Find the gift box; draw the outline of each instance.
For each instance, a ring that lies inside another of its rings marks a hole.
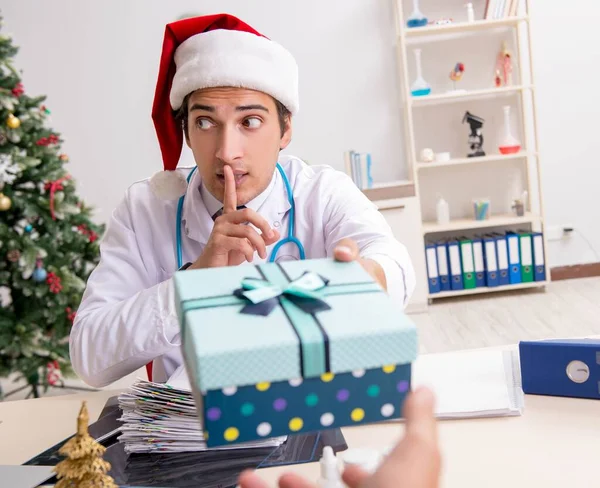
[[[403,311],[357,262],[343,263],[328,259],[307,260],[182,271],[174,276],[184,360],[209,447],[247,442],[265,438],[382,421],[400,417],[404,399],[411,386],[411,364],[417,356],[417,329]]]

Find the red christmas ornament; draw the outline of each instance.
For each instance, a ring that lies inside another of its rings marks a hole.
[[[60,368],[59,362],[55,360],[48,363],[47,366],[47,376],[46,374],[47,381],[50,386],[54,386],[60,382],[62,376]]]
[[[76,316],[76,312],[71,309],[70,307],[66,307],[65,310],[65,311],[67,315],[67,319],[72,323],[74,322]]]
[[[55,294],[59,294],[62,289],[61,280],[61,278],[54,273],[50,272],[47,277],[47,283],[49,286],[51,292]]]
[[[19,82],[12,90],[12,92],[15,97],[19,97],[24,94],[24,89],[23,84]]]
[[[36,145],[41,146],[48,146],[53,144],[57,144],[59,142],[59,138],[56,135],[52,134],[51,136],[45,137],[40,138],[36,143]]]

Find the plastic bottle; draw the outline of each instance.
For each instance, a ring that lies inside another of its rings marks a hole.
[[[449,224],[450,219],[449,210],[449,206],[447,202],[441,197],[443,196],[438,196],[438,200],[436,205],[436,209],[437,223],[441,225]]]
[[[337,458],[331,446],[325,446],[323,450],[323,454],[320,461],[320,467],[321,475],[317,485],[321,488],[345,488],[341,480],[338,462]]]

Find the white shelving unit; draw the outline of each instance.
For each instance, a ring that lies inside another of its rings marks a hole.
[[[486,1],[473,1],[478,11],[475,22],[466,21],[465,2],[457,0],[420,0],[420,9],[430,20],[448,16],[449,8],[455,8],[456,20],[450,24],[407,28],[406,21],[413,9],[412,0],[394,0],[397,32],[397,51],[404,118],[406,158],[421,208],[421,231],[425,243],[451,236],[470,236],[490,231],[519,230],[542,232],[544,256],[548,256],[541,185],[540,155],[537,132],[535,90],[532,63],[528,0],[521,0],[516,16],[493,20],[482,19]],[[495,59],[501,47],[499,39],[512,44],[513,82],[505,86],[496,87],[493,82],[493,71],[476,80],[473,76],[462,91],[452,90],[448,76],[452,66],[464,57],[477,60],[466,66],[465,77],[485,64],[485,41],[496,48],[488,53],[491,60]],[[521,142],[521,152],[503,155],[492,142],[485,143],[486,136],[493,132],[493,122],[501,131],[502,109],[503,105],[511,105],[511,113],[517,121],[514,131]],[[487,113],[483,130],[485,157],[467,157],[469,127],[460,120],[467,110],[477,115],[481,112]],[[433,79],[431,94],[413,97],[410,88],[418,73],[412,67],[414,48],[421,49],[424,57],[435,58],[438,62],[434,67],[430,61],[428,73],[423,69],[423,76],[427,81],[430,75]],[[545,287],[551,276],[546,268],[547,280],[503,286],[439,292],[428,295],[430,300],[455,296]],[[448,224],[438,225],[435,216],[436,195],[448,193],[454,198],[450,203],[451,219]],[[419,160],[420,151],[427,146],[437,152],[445,152],[444,141],[456,144],[448,161],[423,162]],[[491,201],[490,219],[476,221],[472,215],[472,199],[489,197]],[[518,216],[511,210],[511,202],[521,194],[527,190],[527,211],[524,216]],[[452,122],[444,124],[438,120],[448,113]],[[456,150],[457,137],[462,138],[462,150]],[[444,58],[444,66],[438,63]]]

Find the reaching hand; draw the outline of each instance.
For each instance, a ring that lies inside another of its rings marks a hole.
[[[384,290],[387,290],[387,284],[385,274],[381,266],[375,260],[360,258],[358,246],[354,240],[349,238],[343,238],[336,246],[334,250],[334,257],[336,260],[345,262],[357,260],[361,265]]]
[[[237,195],[234,175],[230,166],[224,165],[225,188],[224,193],[224,205],[222,215],[216,218],[214,226],[204,251],[196,261],[188,269],[195,269],[213,267],[231,266],[238,265],[245,261],[252,262],[255,250],[262,259],[267,259],[266,247],[279,239],[278,231],[270,227],[267,221],[253,210],[247,209],[237,210]],[[246,223],[250,223],[261,230],[261,235],[249,225]]]
[[[404,437],[386,457],[375,473],[369,474],[357,467],[351,466],[345,470],[342,477],[348,488],[438,488],[441,469],[441,457],[438,444],[437,425],[434,413],[434,397],[430,390],[423,388],[409,394],[404,407],[404,416],[406,420],[406,428]],[[317,488],[313,483],[293,473],[282,475],[279,481],[279,488]],[[241,488],[268,488],[267,484],[257,475],[251,472],[243,472],[239,481]]]

